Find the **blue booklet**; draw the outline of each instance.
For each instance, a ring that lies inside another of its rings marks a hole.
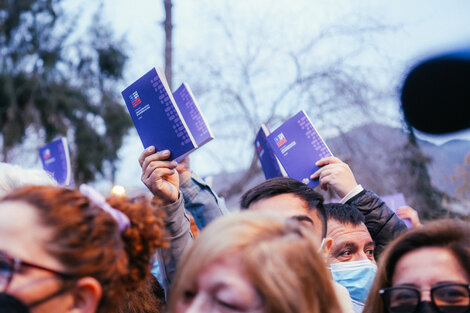
[[[152,69],[124,90],[122,91],[122,95],[144,147],[145,148],[152,145],[159,151],[167,149],[171,152],[170,160],[183,158],[199,146],[195,137],[200,141],[200,145],[213,138],[212,134],[196,103],[192,94],[186,85],[177,93],[177,97],[180,102],[176,101],[168,85],[164,72],[161,68],[156,67]],[[196,119],[195,123],[191,118]],[[192,125],[190,129],[188,123]],[[204,126],[200,125],[204,122]]]
[[[197,147],[201,146],[214,138],[213,134],[204,116],[201,111],[189,86],[184,82],[177,90],[173,92],[173,96],[178,107],[186,124],[196,143]]]
[[[397,209],[403,206],[407,206],[406,201],[404,196],[403,193],[399,193],[395,194],[389,195],[379,197],[387,204],[387,206],[396,213]],[[413,226],[410,220],[408,219],[402,219],[408,228],[412,228]]]
[[[332,156],[332,153],[317,131],[305,112],[302,110],[298,113],[289,119],[267,136],[268,142],[276,156],[286,171],[288,176],[304,183],[313,188],[318,185],[319,181],[310,179],[310,176],[320,168],[314,164],[322,158]]]
[[[266,179],[277,177],[287,177],[287,174],[279,161],[275,155],[270,145],[268,144],[267,137],[270,133],[269,129],[263,123],[255,139],[255,147],[258,158],[260,162]]]
[[[39,155],[43,165],[44,170],[50,173],[54,178],[60,185],[69,186],[73,185],[73,175],[71,165],[69,150],[67,141],[68,140],[64,137],[58,139],[51,142],[43,147],[39,148]]]

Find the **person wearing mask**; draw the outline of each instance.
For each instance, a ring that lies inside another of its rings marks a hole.
[[[241,199],[241,204],[242,210],[254,211],[277,216],[287,219],[293,219],[299,221],[312,230],[315,235],[316,242],[319,246],[319,252],[326,256],[333,242],[330,238],[326,238],[327,230],[327,222],[325,210],[323,204],[323,197],[308,186],[296,180],[290,178],[280,177],[268,180],[254,187],[246,192]],[[352,301],[345,287],[337,283],[332,283],[340,304],[342,312],[353,312],[353,308]]]
[[[374,256],[374,243],[364,223],[364,216],[354,207],[346,204],[334,203],[324,205],[327,216],[327,238],[332,240],[332,245],[328,253],[326,260],[334,281],[347,288],[351,297],[354,311],[357,313],[363,312],[364,305],[377,269],[376,262]]]
[[[235,313],[326,313],[341,312],[326,268],[321,256],[317,251],[319,247],[316,243],[316,237],[312,230],[296,220],[281,218],[257,212],[243,212],[218,219],[205,228],[184,255],[178,267],[177,273],[170,297],[169,308],[172,313],[198,312],[209,313],[213,312],[222,313],[228,312]]]
[[[151,259],[157,247],[164,246],[163,233],[163,221],[157,216],[148,202],[137,200],[133,202],[123,197],[112,197],[106,200],[98,193],[86,185],[81,185],[80,191],[61,187],[47,186],[27,186],[15,190],[0,199],[0,308],[5,312],[62,313],[66,312],[81,313],[107,313],[116,312],[123,305],[127,295],[139,289],[149,281]]]
[[[333,243],[332,238],[326,236],[328,228],[325,210],[323,204],[323,197],[305,184],[289,178],[280,177],[268,180],[247,191],[241,198],[241,208],[278,215],[287,218],[294,218],[309,224],[317,235],[323,255],[328,255]],[[312,175],[313,180],[318,178],[322,189],[332,188],[341,199],[341,203],[350,204],[358,209],[363,216],[366,227],[365,232],[371,236],[380,251],[391,240],[396,236],[407,229],[403,221],[376,195],[371,191],[365,190],[356,181],[352,172],[347,164],[335,157],[329,157],[319,161],[316,165],[322,167]],[[334,284],[344,311],[355,308],[358,312],[362,307],[364,299],[364,291],[354,305],[349,295],[340,289],[344,287],[340,284]],[[366,289],[370,282],[361,286]],[[375,248],[374,255],[378,255]]]
[[[383,253],[375,279],[365,305],[364,313],[461,313],[470,311],[470,225],[466,222],[454,220],[438,220],[427,224],[421,227],[410,230],[394,240]]]
[[[340,199],[340,203],[349,204],[357,208],[364,216],[365,220],[365,224],[375,244],[374,254],[377,261],[381,253],[387,244],[396,237],[407,230],[406,224],[373,192],[365,189],[357,183],[351,170],[347,164],[335,157],[328,157],[320,160],[315,164],[321,168],[311,175],[311,179],[319,179],[319,185],[324,190],[332,189]]]

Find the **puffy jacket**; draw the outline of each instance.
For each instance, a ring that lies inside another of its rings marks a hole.
[[[365,189],[350,199],[346,203],[354,206],[360,210],[364,216],[366,226],[371,236],[375,243],[375,259],[378,260],[378,258],[384,249],[386,245],[396,237],[408,229],[404,222],[373,192]]]

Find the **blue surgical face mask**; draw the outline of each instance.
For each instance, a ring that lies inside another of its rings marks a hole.
[[[362,260],[360,261],[355,261],[336,263],[330,265],[330,271],[334,281],[347,288],[353,301],[353,303],[362,307],[364,304],[370,289],[377,270],[377,266],[369,260]]]

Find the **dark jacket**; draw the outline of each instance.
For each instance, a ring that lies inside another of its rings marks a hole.
[[[374,192],[365,189],[347,201],[347,204],[353,205],[361,211],[365,218],[365,224],[371,236],[375,243],[375,259],[377,260],[387,244],[396,237],[408,229],[405,224]]]

